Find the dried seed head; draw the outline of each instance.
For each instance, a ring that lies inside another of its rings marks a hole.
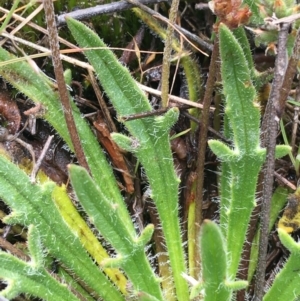
[[[243,24],[247,24],[249,21],[252,14],[248,6],[245,6],[241,7],[242,2],[240,1],[242,0],[214,0],[210,2],[209,7],[212,8],[213,12],[219,17],[219,22],[215,25],[215,29],[217,32],[219,23],[223,23],[231,29],[237,28],[238,27]]]

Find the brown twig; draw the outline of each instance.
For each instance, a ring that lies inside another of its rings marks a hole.
[[[52,0],[43,0],[44,7],[49,35],[49,43],[52,54],[52,58],[55,75],[59,93],[63,108],[64,114],[71,139],[74,149],[74,151],[80,165],[88,170],[89,170],[88,166],[77,131],[74,119],[72,114],[72,110],[66,84],[64,79],[62,63],[60,59],[58,36],[55,20],[53,3]]]
[[[119,119],[122,122],[128,121],[145,118],[150,116],[154,116],[161,115],[165,113],[171,108],[168,107],[164,107],[166,108],[160,108],[156,110],[152,111],[145,112],[131,115],[124,116],[120,116]]]
[[[231,140],[230,140],[226,138],[218,131],[213,128],[214,127],[208,126],[208,131],[212,134],[219,138],[220,139],[224,142],[229,144],[230,142],[231,144]],[[201,121],[192,115],[185,111],[184,112],[183,110],[182,115],[188,118],[194,122],[200,125],[201,123]]]
[[[279,91],[280,94],[278,103],[276,107],[276,114],[277,112],[279,119],[284,111],[286,100],[290,92],[294,77],[297,71],[297,65],[299,61],[300,57],[300,28],[297,33],[295,42],[292,54],[287,67],[282,86],[280,90]]]
[[[36,163],[36,164],[33,165],[33,167],[30,178],[31,178],[31,182],[34,183],[35,181],[36,176],[39,169],[42,163],[43,159],[44,159],[49,148],[52,140],[54,137],[53,135],[48,137],[46,142],[38,159]]]
[[[169,99],[168,100],[169,86],[170,67],[171,61],[172,45],[172,41],[174,38],[174,28],[171,24],[175,24],[177,16],[178,8],[179,4],[179,0],[173,0],[171,6],[169,16],[169,20],[166,33],[165,45],[164,50],[162,66],[161,82],[162,82],[161,92],[162,92],[161,98],[162,102],[162,107],[167,107]]]
[[[109,111],[107,105],[102,96],[103,92],[102,93],[92,70],[88,69],[88,79],[92,85],[93,88],[97,98],[99,105],[104,116],[110,131],[113,132],[117,132],[117,130]]]
[[[291,189],[295,191],[297,188],[296,186],[285,178],[275,171],[274,174],[275,177],[285,185]]]
[[[204,173],[205,155],[207,144],[207,138],[210,106],[211,104],[217,70],[217,65],[219,54],[219,46],[218,37],[216,37],[210,63],[208,80],[207,80],[205,93],[203,101],[203,107],[200,127],[198,147],[197,162],[197,166],[196,170],[197,176],[197,182],[195,200],[195,220],[196,236],[197,238],[199,233],[202,220],[202,207],[203,195]],[[196,256],[195,261],[195,267],[196,269],[195,274],[198,275],[200,268],[199,245],[196,241],[195,248],[196,248],[195,252]]]
[[[289,25],[284,23],[280,28],[278,40],[278,52],[275,67],[275,74],[270,95],[269,98],[267,108],[267,112],[265,116],[263,129],[268,131],[268,135],[265,134],[264,141],[267,151],[267,156],[266,165],[264,171],[264,179],[261,212],[261,224],[259,246],[259,254],[258,265],[256,275],[255,292],[253,300],[256,301],[261,301],[264,293],[265,278],[266,260],[268,242],[270,211],[270,206],[273,188],[275,163],[275,155],[276,139],[278,128],[278,124],[279,120],[276,114],[276,109],[278,106],[280,89],[281,89],[286,68],[286,60],[287,56],[286,51],[286,47]]]
[[[13,255],[23,260],[28,261],[30,260],[30,257],[17,248],[12,244],[2,237],[0,235],[0,248],[1,248],[8,251]]]

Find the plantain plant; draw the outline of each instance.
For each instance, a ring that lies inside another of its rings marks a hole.
[[[202,264],[202,270],[196,279],[191,279],[187,272],[186,257],[180,222],[178,201],[179,181],[174,168],[169,136],[170,128],[175,124],[179,113],[177,109],[170,109],[164,116],[148,117],[124,122],[129,134],[112,134],[114,141],[122,148],[134,154],[142,165],[149,182],[150,193],[157,210],[163,233],[171,278],[166,287],[161,285],[166,275],[156,276],[152,260],[148,255],[148,245],[155,227],[151,224],[138,233],[127,209],[110,166],[89,127],[73,103],[73,114],[90,172],[73,164],[69,166],[70,181],[76,197],[93,227],[93,232],[74,206],[64,186],[60,187],[49,179],[32,183],[31,178],[3,153],[0,157],[0,196],[11,209],[11,213],[2,220],[9,225],[18,224],[28,228],[28,260],[0,251],[0,277],[8,283],[0,295],[11,300],[22,292],[46,300],[103,300],[186,301],[190,299],[227,301],[235,299],[234,291],[247,287],[248,282],[236,279],[250,216],[255,205],[255,194],[258,175],[266,156],[266,150],[260,146],[260,113],[256,98],[253,67],[250,63],[248,43],[242,45],[225,25],[220,25],[219,32],[222,84],[225,103],[225,134],[232,142],[231,146],[216,140],[209,141],[209,146],[222,162],[220,213],[220,223],[204,220],[199,236]],[[88,48],[85,53],[119,117],[152,111],[147,98],[126,69],[93,31],[78,21],[67,19],[68,27],[81,48]],[[73,148],[57,93],[52,83],[41,73],[37,72],[25,61],[15,63],[3,64],[0,68],[0,74],[21,92],[44,108],[43,118],[49,122],[73,151]],[[296,295],[300,294],[294,270],[298,271],[300,247],[288,234],[280,230],[280,239],[292,253],[263,300],[294,300]],[[95,235],[96,230],[101,236],[101,241],[108,242],[115,252],[110,256]],[[3,62],[12,60],[16,57],[0,47],[0,59]],[[61,264],[57,274],[51,273],[51,262],[55,259]],[[288,153],[289,147],[277,146],[277,158]]]

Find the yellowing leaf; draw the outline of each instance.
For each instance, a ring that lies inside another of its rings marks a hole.
[[[288,233],[291,233],[295,231],[300,228],[300,188],[299,188],[295,191],[296,192],[288,197],[288,202],[287,206],[284,211],[283,215],[279,221],[278,224],[278,228]]]
[[[75,232],[78,237],[83,245],[89,253],[99,265],[100,265],[104,258],[109,258],[109,256],[96,237],[88,226],[82,218],[73,204],[70,199],[66,191],[66,187],[64,185],[60,187],[56,186],[54,189],[52,195],[54,201],[66,223],[73,232]],[[117,285],[121,292],[127,294],[126,290],[126,286],[127,280],[123,274],[118,269],[114,268],[107,268],[103,270],[113,282]]]

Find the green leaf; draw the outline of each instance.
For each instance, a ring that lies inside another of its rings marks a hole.
[[[144,250],[146,241],[149,240],[153,232],[153,226],[148,226],[143,232],[141,238],[137,238],[131,234],[125,226],[119,211],[118,205],[111,200],[106,199],[103,194],[90,177],[85,169],[79,166],[71,165],[69,168],[71,182],[77,197],[92,222],[106,240],[113,246],[117,253],[117,260],[104,260],[106,266],[115,266],[116,262],[123,269],[136,290],[141,290],[156,297],[158,300],[162,300],[162,295],[159,283],[149,263]]]
[[[223,301],[230,300],[230,296],[232,295],[232,291],[226,287],[225,282],[227,278],[227,264],[228,260],[227,255],[226,248],[223,236],[217,224],[209,220],[205,220],[202,225],[200,233],[200,246],[202,262],[202,270],[204,282],[204,290],[205,288],[204,299],[206,301]]]
[[[260,133],[259,129],[260,123],[260,110],[259,105],[255,103],[256,93],[250,75],[250,73],[247,62],[242,49],[239,43],[230,31],[225,25],[221,24],[219,29],[220,41],[221,67],[223,86],[223,92],[226,98],[226,105],[225,112],[230,120],[230,124],[233,132],[233,140],[235,149],[240,151],[240,153],[252,153],[259,144]]]
[[[254,63],[250,46],[245,30],[243,26],[239,26],[238,28],[233,31],[233,34],[238,41],[242,49],[245,56],[246,60],[248,64],[248,69],[250,70],[250,74],[253,81],[255,80],[256,74],[255,70]]]
[[[97,264],[100,265],[105,258],[109,258],[108,253],[100,243],[98,239],[84,220],[80,214],[77,209],[73,204],[67,193],[66,187],[63,184],[61,187],[57,186],[53,189],[52,193],[52,197],[55,204],[66,224],[69,228],[80,241],[83,246],[89,253]],[[110,279],[119,289],[122,293],[126,294],[128,292],[126,290],[127,280],[120,270],[114,269],[102,269],[105,273]]]
[[[271,201],[271,208],[270,217],[269,230],[270,232],[275,223],[281,211],[284,207],[287,201],[288,191],[288,189],[279,186],[275,191],[273,194]],[[258,258],[259,239],[260,233],[260,227],[257,227],[257,230],[254,238],[252,243],[248,273],[248,281],[251,282],[251,281],[256,269]]]
[[[192,286],[190,295],[190,299],[192,300],[200,295],[201,291],[203,288],[204,284],[202,283],[197,283],[196,285]]]
[[[252,24],[253,22],[255,25],[264,24],[264,22],[263,18],[262,18],[259,10],[259,6],[260,2],[256,0],[244,0],[243,3],[248,5],[252,13],[251,19],[250,19]]]
[[[210,140],[209,139],[208,144],[211,149],[220,159],[222,161],[226,162],[236,160],[237,156],[238,158],[238,153],[236,153],[230,148],[227,145],[220,141],[216,140]]]
[[[296,106],[300,106],[300,102],[293,100],[289,99],[291,100],[287,100],[287,102]]]
[[[44,108],[45,113],[42,117],[48,121],[67,144],[72,151],[73,148],[64,117],[63,110],[59,98],[58,92],[53,84],[41,71],[37,72],[25,61],[8,64],[0,67],[0,75],[37,104],[40,103]],[[120,211],[123,211],[124,223],[127,223],[128,228],[132,233],[136,232],[131,222],[127,222],[130,218],[122,197],[119,190],[111,167],[108,163],[103,152],[99,146],[95,136],[90,129],[87,123],[82,117],[77,107],[74,105],[73,100],[70,100],[72,105],[73,115],[74,119],[88,165],[95,180],[100,187],[102,184],[106,194],[109,199],[114,199],[119,205]],[[1,47],[0,48],[0,61],[8,61],[16,58]]]
[[[157,118],[150,117],[124,122],[134,140],[139,142],[135,154],[143,166],[149,180],[154,202],[157,208],[165,238],[176,289],[176,293],[179,301],[186,301],[188,298],[188,287],[186,282],[182,278],[181,274],[186,271],[179,220],[178,203],[178,185],[179,181],[175,173],[170,146],[169,135],[169,130],[178,115],[177,110],[171,109],[165,116]],[[110,51],[99,37],[91,30],[79,22],[68,18],[67,23],[74,37],[82,48],[94,48],[101,47],[104,49],[98,50],[93,49],[85,51],[86,56],[95,69],[102,86],[113,104],[119,116],[124,116],[151,111],[152,109],[145,95],[139,88],[126,68],[120,64],[114,54]]]
[[[158,301],[158,299],[157,299],[153,296],[143,292],[139,292],[137,295],[137,297],[138,301]]]
[[[226,165],[225,173],[222,173],[221,184],[226,186],[221,188],[222,193],[221,198],[221,228],[223,229],[227,243],[227,251],[230,257],[229,276],[231,279],[235,279],[241,255],[252,210],[256,204],[255,198],[257,178],[261,167],[265,159],[265,150],[260,147],[260,113],[259,106],[255,103],[256,94],[251,77],[251,70],[249,70],[249,63],[246,59],[242,48],[238,41],[227,27],[222,23],[219,28],[220,51],[221,63],[221,70],[223,86],[223,91],[225,98],[225,111],[227,126],[227,132],[230,128],[230,137],[233,142],[232,150],[220,142],[209,142],[215,152]]]
[[[28,237],[31,239],[28,239],[28,249],[31,256],[32,265],[36,267],[36,268],[40,268],[43,266],[45,254],[44,255],[42,244],[38,230],[32,225],[30,225],[28,231]]]
[[[0,251],[0,259],[1,263],[0,268],[0,278],[2,278],[9,283],[8,284],[7,288],[1,291],[1,295],[11,299],[22,293],[26,293],[42,299],[52,301],[62,300],[79,301],[79,299],[71,292],[67,286],[59,282],[49,274],[41,264],[41,259],[37,258],[42,256],[41,242],[39,239],[39,234],[37,229],[32,224],[29,228],[28,238],[28,242],[30,246],[29,250],[34,252],[34,257],[32,262],[26,262],[21,260],[10,254]]]
[[[238,280],[240,281],[226,281],[225,284],[227,288],[232,290],[235,291],[243,289],[245,289],[248,285],[249,284],[248,281]]]
[[[283,244],[291,253],[287,261],[284,266],[276,276],[274,281],[271,287],[267,292],[262,301],[280,301],[284,300],[287,301],[291,301],[296,300],[296,297],[300,295],[300,289],[299,285],[300,277],[300,243],[295,242],[293,238],[282,229],[278,229],[278,233],[281,241]]]
[[[288,145],[277,145],[276,148],[275,153],[276,159],[281,158],[287,155],[291,152],[291,147]]]
[[[37,228],[42,244],[52,256],[62,262],[66,268],[70,270],[100,296],[105,300],[124,300],[120,292],[116,289],[99,268],[95,265],[93,261],[87,254],[80,241],[69,228],[65,223],[60,213],[52,200],[52,192],[55,186],[53,182],[49,181],[42,185],[32,184],[29,178],[19,167],[12,163],[2,156],[0,156],[0,196],[11,209],[12,213],[4,218],[4,222],[11,224],[20,224],[28,227],[32,224]],[[38,237],[34,233],[32,243],[29,243],[30,248],[33,252],[33,259],[40,264],[42,260],[40,244]],[[0,261],[2,266],[6,258],[1,252]],[[65,299],[55,299],[59,301]]]

